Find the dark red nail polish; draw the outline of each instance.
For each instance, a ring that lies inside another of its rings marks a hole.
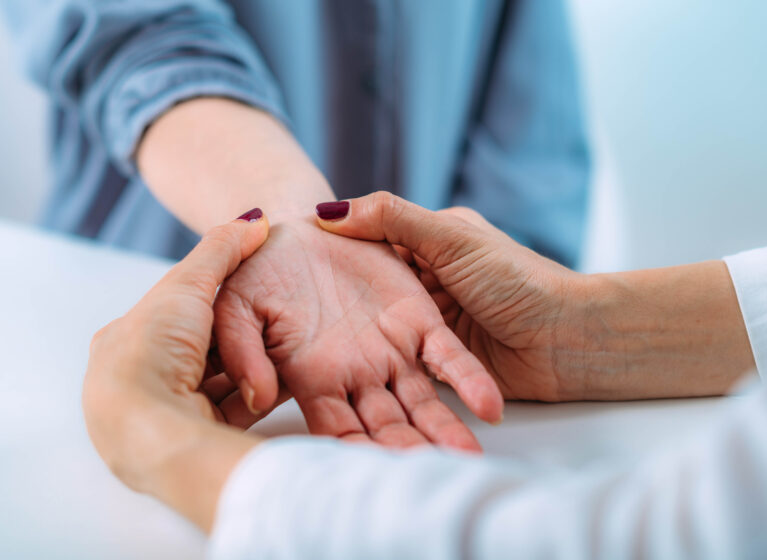
[[[349,201],[338,201],[334,202],[329,202],[318,204],[316,207],[316,212],[319,218],[323,220],[337,220],[345,218],[349,214],[350,205]]]
[[[260,220],[263,216],[263,211],[259,208],[255,208],[251,210],[238,217],[237,219],[249,222],[254,222]]]

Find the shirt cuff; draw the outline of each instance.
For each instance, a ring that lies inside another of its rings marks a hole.
[[[724,260],[729,270],[746,327],[758,372],[763,379],[767,378],[767,247],[727,256]]]
[[[208,545],[207,558],[218,560],[240,560],[244,558],[259,557],[259,545],[266,541],[281,541],[274,531],[285,531],[285,539],[291,539],[291,527],[276,525],[267,526],[269,519],[282,519],[279,509],[281,490],[287,489],[296,475],[313,464],[320,461],[341,444],[334,439],[303,436],[270,439],[260,444],[241,459],[229,477],[220,495],[213,529]]]
[[[361,558],[453,558],[473,547],[474,521],[486,505],[486,499],[501,489],[515,487],[527,471],[514,465],[488,460],[478,461],[476,456],[446,452],[430,448],[396,451],[361,445],[350,445],[331,438],[291,437],[266,442],[248,454],[234,470],[221,493],[214,530],[209,545],[209,557],[216,560],[242,560],[248,558],[309,558],[318,559]]]

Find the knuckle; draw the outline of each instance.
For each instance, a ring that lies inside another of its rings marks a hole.
[[[376,191],[372,196],[373,207],[378,210],[379,214],[382,216],[388,215],[389,213],[396,203],[394,201],[394,195],[386,191]]]
[[[463,206],[456,206],[440,211],[447,218],[457,223],[460,222],[469,224],[475,227],[486,222],[485,218],[477,211],[471,208]]]
[[[391,192],[384,190],[379,190],[371,194],[372,199],[377,203],[382,204],[387,203],[390,199],[396,197]]]
[[[457,206],[452,209],[454,214],[459,217],[469,220],[483,219],[480,213],[473,209],[465,206]]]
[[[91,354],[97,352],[109,339],[114,331],[119,330],[123,320],[120,318],[112,321],[108,324],[98,330],[93,336],[91,340],[89,349]]]
[[[379,191],[374,194],[376,205],[381,214],[382,221],[392,223],[394,223],[401,217],[402,213],[405,209],[406,204],[403,199],[387,191]]]
[[[219,249],[223,251],[228,251],[238,243],[238,237],[237,232],[227,224],[226,224],[213,227],[204,237],[204,242],[213,249]]]

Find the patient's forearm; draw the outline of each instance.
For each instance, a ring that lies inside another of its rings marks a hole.
[[[156,197],[188,226],[199,233],[225,222],[254,207],[262,208],[273,222],[311,211],[317,203],[335,198],[327,182],[286,128],[270,114],[231,100],[215,98],[199,98],[180,104],[161,117],[149,128],[137,152],[138,165],[142,176]]]
[[[669,397],[717,395],[726,392],[745,373],[756,366],[734,289],[726,265],[721,260],[696,264],[659,269],[593,276],[588,281],[590,297],[585,320],[579,334],[584,355],[570,355],[570,366],[580,370],[585,391],[584,398],[605,399]]]

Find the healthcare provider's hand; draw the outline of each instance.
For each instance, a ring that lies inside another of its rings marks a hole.
[[[721,260],[649,271],[596,275],[575,273],[521,246],[471,210],[458,207],[434,213],[383,191],[350,201],[347,214],[331,220],[318,219],[320,226],[330,232],[359,239],[391,242],[413,268],[438,305],[447,324],[495,377],[505,398],[546,401],[607,400],[709,395],[724,393],[754,362],[727,268]]]
[[[208,376],[212,370],[207,362],[213,322],[213,302],[218,286],[266,240],[269,223],[263,218],[253,222],[238,220],[211,230],[188,256],[178,264],[130,311],[101,330],[94,338],[83,390],[83,405],[88,431],[99,454],[118,477],[133,489],[154,495],[204,528],[210,528],[219,493],[234,465],[260,440],[240,430],[259,419],[248,411],[237,389],[224,375]],[[284,392],[274,404],[284,401],[288,397]]]

